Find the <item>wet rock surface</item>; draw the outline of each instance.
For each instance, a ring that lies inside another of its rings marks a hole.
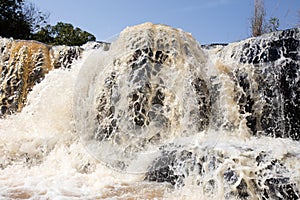
[[[39,42],[33,41],[14,40],[12,39],[0,38],[0,117],[2,117],[21,111],[26,103],[28,93],[32,90],[33,86],[41,82],[49,71],[59,68],[70,68],[75,59],[79,59],[84,50],[102,48],[109,50],[109,44],[97,42],[91,42],[81,47],[55,46],[50,46]]]
[[[191,179],[199,188],[204,189],[204,194],[212,197],[221,190],[224,194],[224,198],[229,199],[233,198],[244,199],[251,199],[259,197],[262,199],[299,199],[300,195],[297,181],[287,175],[292,173],[284,162],[273,158],[266,152],[262,152],[257,155],[251,149],[243,150],[243,154],[248,154],[248,156],[236,158],[223,152],[213,149],[203,149],[199,150],[202,154],[197,153],[193,150],[189,151],[178,147],[172,151],[162,151],[162,155],[154,161],[146,175],[144,180],[159,182],[167,182],[177,188],[183,187],[187,184],[191,184]],[[243,168],[248,168],[245,172],[242,171]],[[220,176],[222,180],[220,181]]]
[[[240,100],[239,104],[241,108],[241,112],[247,112],[251,114],[247,119],[247,125],[252,130],[252,134],[257,135],[263,134],[272,137],[291,138],[294,140],[300,140],[300,85],[300,33],[299,29],[292,29],[288,30],[276,32],[270,34],[240,42],[240,51],[233,50],[231,53],[232,58],[249,67],[246,71],[245,67],[237,68],[234,72],[238,86],[243,87],[243,96]]]
[[[300,127],[300,38],[300,29],[292,29],[269,34],[232,44],[202,46],[209,51],[217,51],[218,60],[222,62],[222,68],[229,80],[234,82],[234,93],[240,114],[244,116],[250,134],[259,138],[265,136],[276,139],[285,138],[289,140],[299,141]],[[224,198],[252,199],[258,197],[262,199],[299,199],[300,195],[299,188],[299,180],[289,176],[298,168],[294,165],[290,165],[286,160],[293,155],[287,155],[279,159],[270,152],[261,151],[258,155],[252,149],[240,149],[241,154],[245,155],[247,162],[243,162],[241,157],[236,158],[225,151],[220,151],[213,149],[190,150],[186,147],[177,147],[172,150],[161,150],[161,156],[154,161],[146,175],[144,180],[160,182],[168,182],[176,187],[183,187],[191,179],[204,190],[208,197],[217,193],[220,189],[224,191]],[[232,131],[238,127],[228,126],[224,129],[224,120],[213,115],[219,110],[217,101],[220,97],[220,89],[225,83],[213,82],[221,77],[211,77],[212,82],[208,83],[212,110],[210,125],[213,129]],[[219,180],[213,177],[222,177],[223,186],[218,185]],[[246,172],[240,169],[249,167]]]

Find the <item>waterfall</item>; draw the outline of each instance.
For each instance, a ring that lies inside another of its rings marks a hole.
[[[224,45],[200,45],[189,33],[164,25],[146,23],[124,29],[112,44],[90,43],[80,47],[50,46],[32,41],[18,41],[0,38],[1,55],[0,60],[1,69],[0,90],[1,109],[0,130],[0,197],[7,199],[53,199],[57,198],[74,199],[218,199],[299,199],[300,119],[300,28],[271,33],[262,36]]]

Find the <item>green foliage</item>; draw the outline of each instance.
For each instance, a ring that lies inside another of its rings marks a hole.
[[[0,36],[5,37],[12,37],[16,39],[32,39],[37,40],[44,43],[56,45],[81,45],[89,41],[94,41],[96,40],[95,36],[89,33],[78,28],[74,28],[71,24],[60,22],[53,26],[49,25],[47,22],[49,15],[41,13],[32,3],[25,2],[25,0],[0,0]]]
[[[268,22],[268,25],[267,23],[265,30],[266,28],[266,32],[271,32],[278,31],[279,27],[279,19],[275,17],[271,17]]]
[[[31,30],[31,26],[27,19],[29,18],[23,13],[23,9],[24,4],[23,0],[0,0],[0,36],[5,37],[12,37],[20,39],[28,39],[30,36]]]
[[[51,35],[51,29],[52,29],[51,25],[47,25],[43,27],[38,31],[39,32],[33,34],[32,37],[33,40],[35,40],[39,41],[43,43],[52,44],[53,42],[53,37]]]
[[[75,45],[79,46],[89,41],[94,41],[97,39],[93,35],[76,27],[75,29],[72,24],[67,23],[59,22],[54,26],[52,26],[48,25],[36,33],[33,38],[44,43],[55,45],[68,45],[70,46]]]

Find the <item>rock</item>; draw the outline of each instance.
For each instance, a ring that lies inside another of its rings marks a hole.
[[[145,177],[145,181],[168,182],[177,188],[184,187],[188,179],[188,185],[193,184],[198,185],[199,189],[204,189],[204,194],[208,197],[214,197],[219,191],[223,191],[225,199],[237,198],[242,199],[252,199],[258,197],[265,199],[299,199],[300,193],[297,181],[292,179],[288,174],[293,174],[293,171],[289,171],[289,167],[284,162],[272,158],[267,152],[262,152],[257,155],[250,149],[244,150],[243,153],[248,155],[235,160],[228,152],[220,151],[214,149],[186,150],[176,146],[173,151],[162,151],[162,155],[155,160],[151,165]],[[241,171],[243,168],[246,170]]]
[[[27,95],[34,85],[38,83],[44,78],[45,74],[49,72],[53,67],[51,64],[50,52],[50,48],[46,45],[37,42],[31,41],[15,41],[8,39],[3,38],[0,43],[1,53],[1,59],[0,64],[1,69],[0,90],[0,104],[1,109],[0,116],[4,116],[21,110],[25,103]]]
[[[201,47],[191,35],[184,32],[167,26],[146,23],[141,25],[125,29],[111,46],[108,54],[92,55],[89,60],[94,60],[97,66],[93,64],[82,69],[81,74],[92,74],[80,80],[77,84],[79,104],[74,107],[84,110],[77,110],[76,123],[81,124],[87,119],[97,119],[90,127],[81,126],[78,132],[82,134],[84,144],[90,147],[90,152],[94,152],[97,158],[111,167],[128,172],[145,172],[146,167],[137,169],[131,161],[135,162],[139,154],[166,142],[171,138],[192,135],[197,132],[206,130],[209,125],[211,107],[208,87],[203,67],[206,61]],[[95,109],[90,102],[96,102],[96,109],[83,118],[81,113],[86,113],[84,109]],[[92,91],[83,91],[91,85],[95,86]],[[115,152],[113,156],[109,156],[111,152]]]
[[[110,47],[110,43],[102,42],[98,42],[91,41],[87,42],[88,43],[82,45],[81,48],[85,50],[85,51],[93,49],[103,49],[104,51],[108,51]]]
[[[300,29],[297,28],[264,35],[256,38],[252,38],[229,45],[222,50],[218,55],[226,54],[224,60],[232,60],[237,61],[236,66],[233,70],[232,77],[235,81],[238,87],[242,88],[242,96],[237,100],[240,107],[240,112],[250,114],[247,118],[247,125],[251,130],[253,135],[258,135],[262,134],[272,137],[291,138],[295,140],[300,140],[300,78]]]
[[[1,74],[0,81],[0,118],[16,112],[20,112],[26,103],[27,96],[34,86],[42,81],[47,73],[52,70],[58,68],[70,68],[74,60],[79,59],[83,51],[92,49],[101,48],[105,50],[109,50],[109,44],[100,42],[89,43],[80,47],[72,46],[74,47],[64,46],[51,46],[35,41],[14,40],[12,39],[0,38],[0,70]]]
[[[222,95],[223,89],[233,92],[225,94],[234,96],[231,109],[236,104],[239,108],[239,115],[240,123],[244,118],[250,134],[258,138],[265,136],[272,138],[284,138],[300,141],[300,52],[300,29],[298,28],[273,33],[227,45],[201,46],[207,50],[209,56],[215,56],[215,65],[219,71],[207,82],[211,105],[210,128],[224,134],[228,131],[235,131],[240,129],[223,114],[229,112],[223,107],[226,101]],[[188,146],[178,146],[174,143],[161,147],[161,155],[154,160],[145,176],[145,181],[168,182],[176,187],[184,187],[187,181],[190,186],[192,180],[203,190],[205,195],[212,198],[220,191],[224,191],[224,198],[252,199],[259,197],[263,199],[299,199],[300,195],[299,186],[299,178],[291,177],[299,169],[295,165],[298,159],[293,155],[289,154],[278,158],[270,152],[260,151],[259,155],[256,150],[244,148],[239,149],[238,160],[225,149],[218,150],[210,147],[193,149]],[[232,90],[227,89],[232,86]],[[240,169],[248,168],[244,171]]]

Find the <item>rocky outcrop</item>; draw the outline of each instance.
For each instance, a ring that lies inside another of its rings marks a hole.
[[[171,151],[162,151],[162,155],[156,159],[149,169],[144,180],[160,182],[168,182],[176,187],[183,187],[187,184],[191,184],[191,180],[193,185],[199,188],[199,190],[203,190],[204,195],[209,198],[214,198],[221,190],[222,196],[225,199],[293,199],[300,199],[299,182],[289,175],[295,173],[289,170],[289,163],[285,163],[285,159],[279,160],[274,158],[267,152],[262,152],[258,154],[254,153],[253,149],[247,149],[241,150],[243,156],[236,158],[225,151],[211,148],[204,148],[197,151],[203,153],[195,153],[195,149],[191,150],[184,150],[178,147]]]
[[[35,41],[26,41],[0,38],[0,74],[1,72],[0,81],[0,117],[17,112],[21,111],[26,103],[28,93],[32,90],[33,86],[42,81],[46,74],[53,69],[60,68],[69,68],[74,60],[78,59],[83,51],[84,50],[99,48],[103,48],[107,50],[109,48],[109,44],[97,42],[87,44],[81,47],[57,46],[51,46]]]
[[[79,126],[78,132],[82,134],[84,144],[92,148],[96,147],[100,150],[90,149],[90,152],[97,153],[98,158],[116,169],[133,172],[137,170],[135,166],[131,165],[133,160],[137,159],[137,154],[153,147],[164,143],[174,137],[188,136],[208,129],[211,111],[207,81],[204,68],[206,61],[203,50],[192,36],[176,29],[162,25],[148,23],[125,29],[111,46],[108,54],[92,56],[86,60],[93,60],[97,65],[93,64],[82,69],[81,73],[90,75],[81,78],[76,87],[81,92],[76,92],[78,101],[75,105],[77,114],[76,119]],[[91,119],[90,127],[81,126],[87,119]],[[95,110],[87,113],[85,109],[94,109],[93,103],[96,102]],[[112,152],[116,152],[114,156],[110,156]],[[143,164],[147,165],[147,161],[143,160]],[[93,88],[92,92],[85,90]],[[93,119],[98,120],[93,123]]]
[[[296,141],[300,141],[300,28],[276,32],[226,45],[212,45],[202,46],[215,61],[214,64],[218,71],[217,76],[211,76],[209,87],[212,111],[210,125],[212,129],[216,130],[219,134],[237,130],[237,126],[225,117],[223,108],[221,104],[226,104],[226,98],[222,97],[222,88],[231,92],[226,95],[233,95],[233,106],[238,106],[240,122],[245,119],[248,131],[255,139],[264,136],[270,137],[273,148],[278,148],[273,142],[280,138],[285,138]],[[160,182],[168,182],[178,187],[183,187],[188,179],[192,179],[204,192],[207,197],[212,197],[222,189],[225,199],[237,198],[242,199],[300,199],[299,185],[300,179],[291,175],[298,171],[299,158],[290,152],[277,158],[271,151],[267,152],[254,145],[248,148],[244,146],[238,150],[239,156],[233,155],[228,150],[218,146],[201,148],[196,150],[189,147],[176,146],[176,144],[169,144],[173,148],[162,147],[161,155],[151,164],[145,178],[146,180]],[[229,85],[233,90],[228,90]]]
[[[221,50],[220,57],[225,60],[235,60],[237,65],[232,73],[237,86],[241,88],[241,95],[238,101],[241,113],[248,113],[247,122],[247,126],[250,128],[253,135],[258,135],[262,134],[273,137],[291,138],[295,140],[300,140],[300,56],[300,29],[289,29],[291,30],[280,31],[265,35],[255,38],[251,38],[241,42],[229,45]]]

